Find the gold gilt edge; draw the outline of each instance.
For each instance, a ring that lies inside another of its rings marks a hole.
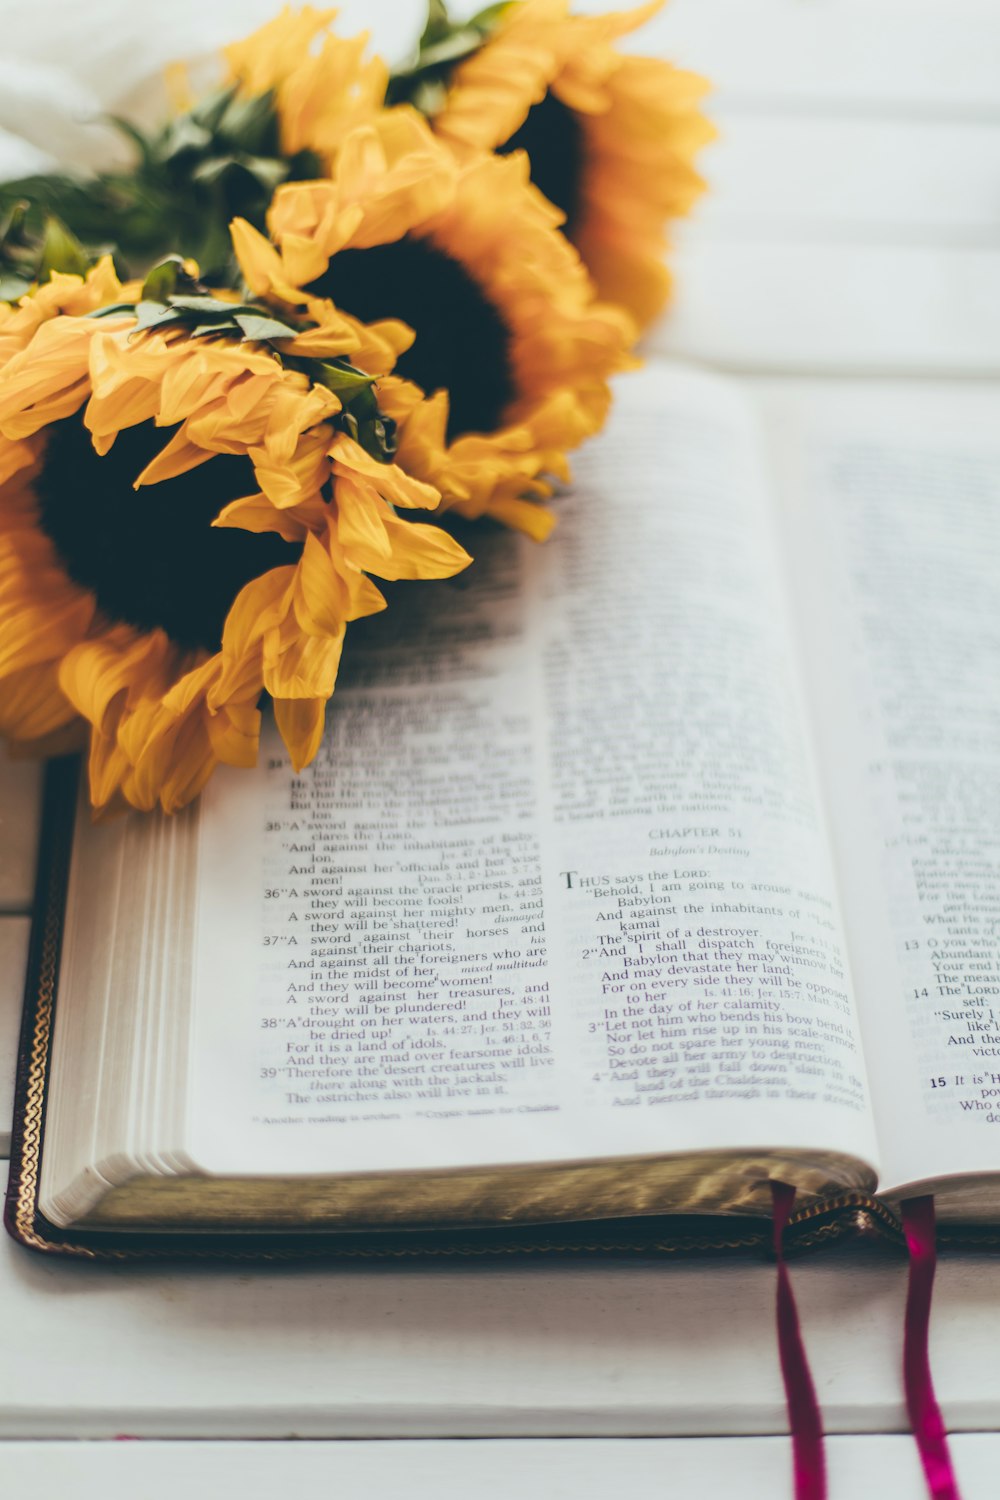
[[[238,1247],[232,1240],[197,1250],[189,1244],[130,1246],[118,1249],[61,1238],[38,1211],[38,1189],[48,1070],[79,769],[78,761],[53,761],[47,770],[31,955],[29,962],[6,1220],[13,1237],[32,1250],[93,1261],[166,1260],[190,1259],[235,1262],[288,1262],[325,1257],[346,1260],[486,1259],[502,1256],[542,1257],[597,1255],[679,1255],[770,1250],[769,1232],[756,1227],[740,1234],[731,1219],[722,1233],[703,1237],[680,1232],[674,1236],[637,1236],[635,1242],[602,1237],[599,1228],[590,1243],[532,1241],[444,1244],[388,1244],[374,1248],[324,1244],[271,1249]],[[869,1231],[898,1244],[903,1240],[899,1220],[883,1203],[867,1195],[849,1192],[801,1207],[791,1218],[789,1248],[806,1249]],[[1000,1244],[1000,1239],[983,1237],[979,1244]]]
[[[40,1234],[36,1225],[38,1186],[49,1052],[67,887],[75,787],[79,772],[77,761],[53,761],[46,771],[37,881],[22,1030],[6,1220],[11,1231],[21,1243],[32,1249],[96,1258],[90,1247],[52,1241]]]

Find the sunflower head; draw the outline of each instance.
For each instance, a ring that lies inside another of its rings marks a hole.
[[[656,0],[636,10],[605,15],[570,15],[568,0],[515,0],[490,8],[468,22],[450,23],[441,0],[433,0],[428,27],[415,62],[391,80],[389,98],[414,102],[432,121],[435,132],[460,154],[488,150],[505,154],[524,149],[530,158],[532,181],[563,214],[565,232],[578,248],[603,296],[628,308],[642,325],[662,309],[670,286],[664,260],[666,223],[687,211],[704,186],[692,163],[697,152],[715,133],[698,107],[706,82],[661,60],[622,55],[615,44],[657,12],[664,0]]]
[[[559,214],[528,182],[526,159],[479,154],[460,161],[434,136],[415,111],[401,105],[346,136],[327,180],[285,186],[274,196],[267,239],[245,223],[234,224],[234,238],[244,275],[255,293],[296,309],[331,306],[370,330],[391,330],[399,347],[394,379],[383,382],[381,400],[399,424],[400,461],[442,492],[445,505],[473,518],[488,513],[542,536],[552,521],[534,502],[550,490],[550,477],[566,474],[566,453],[601,426],[609,400],[608,376],[626,365],[635,329],[626,314],[594,301],[592,285],[578,255],[557,230]]]
[[[281,324],[261,308],[190,284],[188,268],[173,262],[139,289],[121,288],[108,261],[85,277],[56,277],[0,316],[0,730],[22,745],[41,744],[75,726],[89,735],[91,796],[95,806],[180,807],[196,795],[216,764],[252,765],[256,757],[261,693],[268,693],[296,768],[316,754],[348,624],[386,604],[373,579],[447,577],[468,563],[468,555],[440,527],[402,519],[407,510],[435,510],[439,493],[390,462],[394,424],[379,410],[375,380],[350,362],[366,341],[330,308],[325,324]]]

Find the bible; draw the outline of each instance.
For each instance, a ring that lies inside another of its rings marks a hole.
[[[500,529],[472,533],[473,568],[450,582],[401,588],[387,615],[355,623],[317,760],[296,777],[273,726],[265,729],[258,769],[217,773],[196,805],[173,818],[133,815],[94,825],[69,762],[52,769],[23,1046],[7,1226],[28,1246],[83,1255],[481,1253],[536,1249],[719,1249],[768,1243],[772,1182],[796,1187],[803,1240],[874,1224],[897,1238],[899,1201],[932,1191],[943,1230],[973,1241],[1000,1217],[1000,616],[1000,451],[987,387],[729,380],[657,362],[623,380],[608,430],[579,455],[554,538],[543,547]]]

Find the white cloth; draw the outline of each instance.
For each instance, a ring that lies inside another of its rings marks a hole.
[[[128,156],[116,133],[101,121],[109,113],[121,114],[147,127],[155,125],[168,108],[162,70],[174,60],[193,60],[201,72],[211,73],[213,55],[226,43],[247,34],[279,12],[280,0],[175,0],[156,6],[129,0],[38,0],[21,6],[3,6],[3,55],[0,59],[0,180],[56,166],[91,168]],[[368,28],[374,46],[392,61],[406,56],[420,31],[424,10],[422,0],[345,0],[337,25],[346,36]]]

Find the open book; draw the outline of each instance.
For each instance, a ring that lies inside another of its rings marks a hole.
[[[404,588],[384,617],[355,624],[319,758],[299,777],[270,730],[257,772],[218,773],[197,806],[170,820],[135,816],[96,827],[78,811],[52,1025],[53,942],[41,959],[41,1010],[29,1029],[22,1092],[20,1235],[49,1242],[115,1243],[115,1235],[192,1233],[359,1234],[670,1215],[767,1215],[771,1179],[793,1183],[807,1204],[935,1192],[941,1219],[1000,1219],[1000,456],[994,391],[825,383],[813,389],[736,383],[656,364],[622,382],[609,430],[580,455],[555,537],[543,548],[500,530],[475,534],[476,566],[453,582]]]

